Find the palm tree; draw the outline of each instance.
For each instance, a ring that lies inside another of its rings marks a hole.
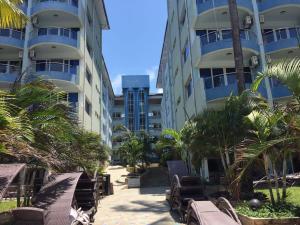
[[[23,11],[17,7],[24,2],[22,1],[24,0],[0,0],[0,28],[14,28],[19,29],[24,28],[26,23],[27,19],[26,15],[22,12]]]
[[[257,91],[259,86],[263,79],[267,77],[274,78],[278,80],[289,88],[289,89],[293,94],[297,101],[299,105],[300,103],[300,58],[291,58],[293,59],[289,59],[281,60],[272,64],[265,72],[261,73],[258,74],[257,78],[253,84],[252,86],[252,90],[256,92]]]
[[[162,163],[166,163],[164,162],[168,160],[180,159],[187,160],[187,154],[185,146],[183,141],[181,132],[171,129],[166,129],[164,130],[163,130],[156,144],[156,148],[159,152],[161,156]]]

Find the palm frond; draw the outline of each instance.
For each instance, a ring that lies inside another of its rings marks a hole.
[[[10,28],[21,29],[25,27],[27,21],[27,17],[23,12],[18,6],[24,2],[21,0],[0,0],[0,28]]]

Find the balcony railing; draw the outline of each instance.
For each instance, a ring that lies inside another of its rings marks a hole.
[[[0,82],[14,82],[20,73],[21,71],[21,67],[16,65],[6,64],[0,62]]]
[[[207,77],[203,78],[204,82],[204,85],[206,90],[219,87],[223,87],[228,86],[237,82],[236,77],[236,73],[226,73],[228,74],[223,74]],[[245,83],[252,83],[252,80],[251,73],[244,73],[245,81]]]
[[[0,35],[1,37],[5,37],[12,38],[20,40],[24,40],[25,35],[23,31],[12,29],[0,29]]]
[[[64,37],[70,39],[77,40],[78,36],[78,29],[68,28],[60,28],[52,27],[50,28],[40,28],[33,31],[32,30],[31,37],[33,38],[43,36],[55,36]]]
[[[282,28],[270,30],[267,30],[263,35],[265,45],[271,43],[286,39],[290,39],[294,38],[299,39],[300,37],[300,27],[291,27],[289,28]]]
[[[50,2],[57,3],[55,2],[62,3],[68,4],[73,6],[78,7],[78,0],[37,0],[37,3]]]
[[[211,31],[207,32],[206,34],[198,36],[200,37],[201,45],[203,46],[207,45],[211,43],[215,43],[221,41],[227,41],[232,42],[232,30],[230,29],[223,29],[225,30]],[[250,32],[248,31],[241,30],[240,35],[241,39],[244,40],[250,40],[251,38]]]

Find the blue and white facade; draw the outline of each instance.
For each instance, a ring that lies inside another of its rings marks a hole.
[[[237,86],[235,65],[233,55],[232,34],[228,4],[228,0],[182,0],[176,1],[168,0],[168,18],[161,58],[157,84],[157,88],[163,88],[164,92],[162,103],[162,111],[164,128],[173,128],[179,130],[183,127],[186,121],[192,118],[206,109],[212,108],[216,109],[224,105],[225,99],[232,93],[237,94]],[[300,0],[237,0],[238,11],[240,19],[241,39],[244,63],[244,72],[246,87],[250,87],[258,72],[266,69],[269,63],[285,58],[300,57]],[[275,80],[265,79],[259,90],[268,101],[270,105],[278,103],[283,103],[292,95],[287,88]],[[201,169],[201,173],[204,178],[213,182],[221,171],[219,159],[212,158],[203,160]]]
[[[85,129],[99,133],[102,133],[102,119],[103,91],[103,83],[105,67],[102,55],[102,30],[109,29],[109,25],[103,0],[62,0],[58,1],[50,0],[27,0],[21,7],[25,14],[29,17],[29,21],[25,29],[21,30],[5,29],[0,29],[0,88],[9,88],[13,83],[17,77],[22,78],[22,83],[27,82],[39,77],[49,80],[56,84],[60,89],[68,93],[68,99],[77,111],[80,122]]]
[[[233,55],[231,25],[227,0],[188,0],[176,1],[168,0],[168,20],[161,60],[157,86],[164,89],[164,95],[163,100],[165,109],[163,113],[167,121],[163,121],[166,126],[177,129],[181,129],[186,121],[207,108],[218,108],[224,103],[224,99],[232,93],[237,94],[237,82],[235,76],[235,68]],[[258,72],[266,69],[269,63],[284,58],[300,56],[300,0],[237,0],[244,62],[244,70],[246,87],[250,86]],[[286,87],[275,80],[266,79],[260,88],[260,92],[268,101],[270,105],[285,101],[291,94]],[[172,103],[171,112],[166,103]],[[168,119],[173,118],[173,125]]]
[[[113,127],[116,127],[120,125],[123,125],[133,132],[137,133],[141,131],[147,131],[151,137],[159,138],[162,129],[161,118],[161,106],[162,94],[150,94],[150,81],[148,75],[128,75],[122,77],[122,85],[123,95],[115,97],[114,102],[112,113],[113,123]],[[119,143],[114,143],[113,149],[114,147],[116,149]],[[116,137],[119,134],[115,133]]]

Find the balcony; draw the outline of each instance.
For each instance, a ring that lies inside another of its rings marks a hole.
[[[225,98],[230,96],[231,94],[236,95],[238,94],[237,82],[235,73],[231,73],[227,74],[224,74],[213,76],[203,78],[206,95],[206,101],[211,102],[224,99]],[[245,75],[246,88],[249,88],[251,84],[252,80],[252,78],[250,73],[244,73]]]
[[[70,92],[78,92],[79,90],[78,83],[79,85],[79,64],[78,60],[37,60],[32,66],[32,70],[29,76],[25,77],[25,82],[30,82],[38,78],[52,81],[55,84],[60,87],[65,91]],[[66,61],[70,61],[67,64]]]
[[[300,13],[299,15],[300,5],[300,0],[261,0],[258,4],[259,9],[262,14],[264,15],[265,19],[265,26],[267,27],[271,27],[269,26],[275,27],[292,26],[299,23],[300,17]]]
[[[194,66],[199,67],[203,66],[210,67],[214,67],[216,62],[221,66],[227,66],[231,64],[234,60],[233,53],[232,34],[230,29],[226,29],[217,31],[202,30],[200,34],[194,41],[192,48],[194,58],[193,61]],[[243,53],[245,62],[247,62],[250,58],[252,56],[259,53],[259,47],[255,38],[250,32],[246,31],[241,31],[241,40],[243,49]]]
[[[43,54],[47,53],[48,56],[53,57],[58,56],[66,58],[70,57],[75,58],[80,57],[79,42],[78,35],[79,31],[75,28],[69,29],[71,28],[41,28],[34,30],[31,34],[31,38],[29,41],[29,47],[35,50],[36,54],[39,55],[39,53]]]
[[[264,36],[265,49],[266,53],[271,54],[273,60],[274,59],[279,59],[287,57],[294,57],[299,56],[300,52],[299,47],[300,27],[296,28],[294,27],[292,28],[270,29],[264,31],[263,38]]]
[[[0,61],[0,87],[7,88],[8,86],[9,85],[15,82],[16,78],[19,76],[21,69],[20,65],[17,65],[20,63],[16,61],[13,61],[18,63],[15,63],[17,64],[9,63],[6,61]]]
[[[79,2],[78,0],[37,0],[33,3],[33,7],[31,9],[31,16],[37,16],[39,25],[48,26],[54,26],[58,24],[63,27],[80,27],[82,24],[79,14],[78,8]]]
[[[271,78],[270,83],[273,99],[278,99],[287,97],[292,96],[292,94],[291,92],[285,85],[281,84],[278,80],[272,79]]]
[[[211,28],[216,27],[216,25],[220,26],[221,27],[229,27],[230,25],[230,21],[228,5],[228,0],[193,0],[196,1],[197,9],[197,16],[195,24],[196,29],[197,28]],[[244,18],[246,16],[250,14],[252,14],[253,9],[251,0],[237,0],[238,10],[240,18]]]
[[[1,50],[1,55],[3,49],[8,51],[11,50],[19,51],[19,49],[23,49],[24,45],[24,36],[25,36],[24,32],[18,30],[10,29],[0,29],[0,45],[2,49]]]

